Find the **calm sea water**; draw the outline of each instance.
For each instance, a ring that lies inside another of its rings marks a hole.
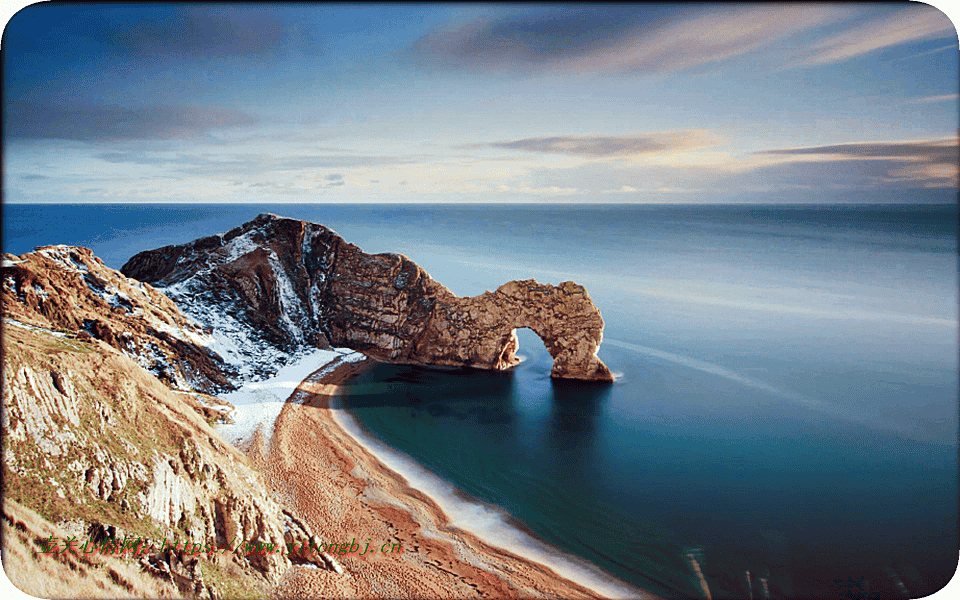
[[[379,365],[352,386],[348,409],[365,429],[475,498],[501,507],[538,538],[592,562],[622,580],[670,597],[703,596],[689,556],[695,557],[714,598],[749,597],[747,571],[760,598],[759,577],[766,579],[774,597],[896,597],[901,584],[916,598],[943,587],[957,566],[958,303],[956,207],[939,205],[790,207],[776,206],[437,206],[360,205],[10,206],[4,207],[4,251],[21,253],[43,244],[63,243],[89,246],[115,269],[138,251],[225,231],[265,211],[325,224],[368,252],[401,252],[459,295],[477,295],[512,279],[535,277],[540,282],[585,284],[607,323],[599,355],[619,377],[612,386],[550,381],[551,359],[535,333],[519,330],[523,364],[507,373]]]

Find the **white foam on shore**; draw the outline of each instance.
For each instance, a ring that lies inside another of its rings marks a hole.
[[[498,507],[468,500],[455,486],[426,469],[409,456],[373,437],[363,430],[353,416],[344,409],[338,397],[330,398],[333,418],[338,425],[380,462],[406,479],[410,486],[425,494],[439,506],[453,526],[476,536],[489,545],[502,548],[521,557],[548,567],[558,575],[608,598],[657,598],[653,594],[616,579],[586,560],[565,553],[509,524],[509,515]]]

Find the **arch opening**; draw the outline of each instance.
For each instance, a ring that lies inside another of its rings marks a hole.
[[[553,366],[554,358],[548,348],[544,339],[534,330],[525,326],[520,326],[512,329],[504,336],[496,362],[496,368],[505,369],[516,366],[527,359],[545,367],[547,371],[551,371]]]

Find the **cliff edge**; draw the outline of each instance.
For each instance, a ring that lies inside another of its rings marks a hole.
[[[3,566],[21,588],[41,597],[187,597],[195,598],[264,597],[293,565],[307,565],[330,572],[341,568],[325,553],[251,552],[247,543],[281,549],[298,540],[321,542],[314,530],[268,489],[266,479],[242,453],[222,440],[211,424],[227,419],[225,403],[210,394],[232,388],[229,379],[236,375],[222,363],[210,333],[192,323],[170,300],[148,285],[134,281],[107,267],[86,248],[50,245],[20,256],[5,254],[0,272],[3,318],[2,461]],[[123,553],[96,552],[108,538],[138,542]]]

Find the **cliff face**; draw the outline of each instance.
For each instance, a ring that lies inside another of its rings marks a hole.
[[[154,587],[128,580],[132,577],[160,580],[183,595],[209,598],[245,593],[262,594],[296,561],[308,561],[323,569],[336,569],[332,559],[318,553],[296,556],[225,551],[211,557],[162,548],[163,540],[195,543],[223,550],[239,540],[274,544],[318,538],[268,493],[261,476],[236,449],[223,442],[208,423],[220,417],[214,397],[190,389],[190,385],[214,387],[225,382],[218,357],[204,343],[210,335],[190,322],[171,301],[151,288],[104,267],[87,249],[50,246],[19,257],[6,255],[2,269],[3,349],[2,478],[5,522],[24,533],[30,521],[45,520],[36,530],[55,531],[57,537],[76,536],[80,544],[90,537],[141,537],[154,543],[138,555],[142,569],[114,577],[132,596]],[[45,569],[69,582],[68,573],[95,567],[71,556],[47,556],[22,566]],[[7,535],[3,543],[18,545],[10,556],[43,555],[37,536]]]
[[[241,346],[262,348],[243,357],[247,364],[259,362],[260,372],[307,346],[345,346],[385,361],[506,369],[516,363],[516,327],[528,327],[538,334],[555,360],[551,376],[612,382],[610,371],[595,355],[602,339],[603,319],[582,286],[569,282],[556,286],[539,284],[533,280],[509,283],[474,298],[458,298],[405,256],[394,254],[368,255],[324,226],[265,214],[223,235],[205,238],[186,244],[138,253],[120,269],[123,274],[159,287],[189,315],[212,328],[237,332],[251,341]]]
[[[2,268],[4,316],[53,330],[76,332],[83,338],[101,340],[113,348],[129,356],[170,386],[179,389],[194,389],[210,393],[232,389],[231,377],[237,374],[219,357],[209,330],[204,330],[183,316],[171,300],[150,286],[128,278],[107,267],[85,247],[47,246],[20,257],[8,255]]]
[[[540,284],[532,280],[508,282],[496,290],[471,298],[455,298],[437,305],[416,349],[417,360],[432,364],[465,364],[501,369],[511,367],[519,362],[515,355],[518,345],[515,328],[529,327],[541,338],[554,361],[551,377],[612,381],[611,373],[596,355],[602,337],[603,321],[599,311],[593,304],[584,287],[568,281],[557,286]]]

